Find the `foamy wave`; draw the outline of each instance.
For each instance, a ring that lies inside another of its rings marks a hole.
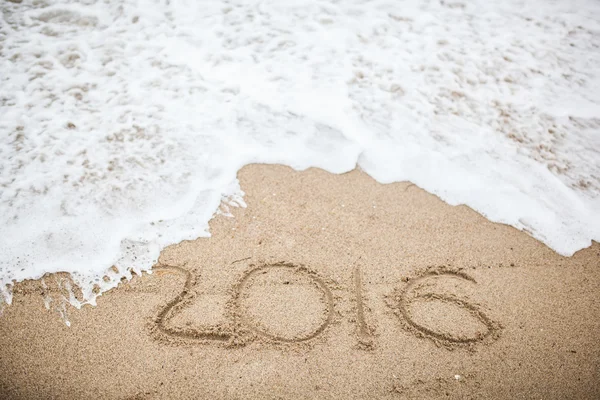
[[[281,163],[300,169],[315,166],[340,174],[358,165],[381,183],[409,180],[453,204],[467,204],[490,219],[525,230],[563,255],[569,255],[600,238],[600,44],[600,5],[593,1],[558,2],[484,1],[455,2],[393,1],[154,1],[66,1],[60,3],[25,0],[21,3],[1,2],[3,18],[0,22],[0,217],[0,286],[9,301],[11,281],[42,277],[45,272],[68,271],[84,290],[84,302],[94,302],[96,294],[117,284],[120,277],[150,269],[164,245],[208,235],[208,222],[225,196],[241,196],[235,173],[246,163]],[[115,265],[114,277],[106,270]]]

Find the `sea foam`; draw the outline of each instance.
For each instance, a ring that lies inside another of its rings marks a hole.
[[[121,277],[150,269],[163,246],[208,235],[208,222],[224,199],[243,206],[242,194],[235,173],[248,163],[281,163],[299,170],[315,166],[337,174],[359,167],[382,183],[409,180],[451,204],[466,204],[492,220],[524,230],[565,256],[600,240],[600,5],[594,0],[556,1],[309,1],[84,0],[59,2],[24,0],[20,4],[4,1],[0,5],[0,288],[9,302],[12,281],[42,277],[46,272],[68,271],[83,290],[83,301],[71,298],[73,304],[94,303],[96,294],[116,285]]]

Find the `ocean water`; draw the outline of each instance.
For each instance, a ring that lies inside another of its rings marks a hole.
[[[12,282],[67,270],[83,291],[83,300],[69,299],[76,305],[95,302],[94,285],[102,292],[117,285],[121,277],[150,269],[165,245],[209,235],[208,222],[222,203],[245,205],[235,172],[248,163],[281,163],[299,170],[315,166],[337,174],[359,167],[381,183],[409,180],[451,204],[466,204],[490,219],[524,230],[562,255],[570,255],[600,239],[600,3],[594,0],[559,1],[349,0],[280,0],[264,1],[128,0],[82,1],[8,0],[0,2],[0,289],[4,300],[10,302]]]

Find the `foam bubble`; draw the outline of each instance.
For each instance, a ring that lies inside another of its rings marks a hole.
[[[115,286],[121,278],[150,269],[164,245],[208,235],[208,222],[225,198],[243,205],[235,173],[247,163],[281,163],[300,169],[316,166],[338,174],[358,166],[382,183],[409,180],[453,204],[467,204],[491,220],[506,223],[526,231],[566,256],[600,239],[600,83],[597,66],[600,62],[600,6],[592,0],[559,3],[506,1],[496,5],[482,0],[465,3],[408,1],[339,2],[269,1],[180,1],[169,4],[153,0],[67,1],[59,6],[25,0],[21,3],[3,2],[0,24],[0,219],[0,292],[10,302],[10,283],[56,271],[69,271],[83,292],[83,300],[68,299],[76,305],[94,303],[96,294]]]

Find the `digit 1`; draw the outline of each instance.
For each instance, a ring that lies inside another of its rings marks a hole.
[[[369,348],[373,346],[373,342],[371,330],[367,324],[365,319],[364,304],[362,292],[362,276],[358,265],[353,272],[355,294],[356,296],[356,310],[357,332],[359,343],[362,346]]]

